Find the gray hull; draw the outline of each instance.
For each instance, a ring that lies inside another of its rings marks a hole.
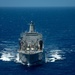
[[[43,52],[38,52],[40,53],[31,54],[19,53],[19,59],[22,63],[22,64],[30,66],[40,64],[42,64],[43,60]]]
[[[42,63],[43,59],[43,43],[42,34],[41,34],[37,32],[35,32],[34,25],[32,21],[31,21],[29,29],[29,32],[26,32],[22,33],[20,39],[19,38],[19,43],[20,47],[18,53],[19,51],[19,59],[22,63],[23,64],[30,66],[32,65],[36,65]]]

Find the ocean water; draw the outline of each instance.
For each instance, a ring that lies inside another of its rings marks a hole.
[[[75,8],[73,7],[59,7],[55,8],[0,8],[0,75],[34,75],[68,75],[75,75]],[[25,31],[28,31],[28,29],[30,21],[33,21],[35,23],[35,27],[36,31],[37,31],[43,34],[44,45],[45,57],[45,63],[42,64],[42,65],[30,67],[25,66],[21,64],[19,60],[17,51],[19,48],[18,40],[20,36],[21,33]]]

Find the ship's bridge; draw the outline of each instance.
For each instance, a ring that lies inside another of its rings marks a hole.
[[[41,34],[37,32],[36,33],[34,29],[34,25],[31,21],[30,25],[29,32],[27,32],[23,33],[21,37],[22,37],[20,41],[21,46],[20,44],[21,48],[20,46],[21,50],[26,50],[24,51],[29,50],[42,50],[42,43],[43,45],[42,38],[42,34]]]

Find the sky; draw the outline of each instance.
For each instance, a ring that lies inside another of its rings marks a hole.
[[[75,0],[0,0],[0,7],[75,7]]]

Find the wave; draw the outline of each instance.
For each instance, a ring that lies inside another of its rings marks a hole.
[[[13,58],[14,60],[14,56],[9,53],[5,52],[3,52],[1,56],[0,60],[5,61],[12,61]]]
[[[61,49],[59,49],[59,48],[56,44],[54,45],[53,43],[52,45],[48,45],[46,49],[45,50],[45,60],[46,64],[48,62],[55,62],[59,60],[64,60],[66,58],[65,55],[65,51]]]
[[[7,62],[12,61],[13,61],[17,63],[21,63],[21,61],[19,61],[19,55],[16,51],[16,53],[11,51],[12,52],[6,51],[2,51],[4,52],[0,52],[1,55],[0,60],[5,61],[9,61]]]
[[[12,44],[16,44],[18,42],[14,41],[1,41],[0,45],[1,44],[7,44],[5,45]]]
[[[19,54],[17,53],[18,45],[17,46],[16,42],[12,41],[14,42],[10,41],[2,41],[2,43],[0,43],[1,46],[3,46],[3,48],[4,49],[0,50],[0,60],[3,61],[13,61],[19,63],[20,62],[19,59]]]

